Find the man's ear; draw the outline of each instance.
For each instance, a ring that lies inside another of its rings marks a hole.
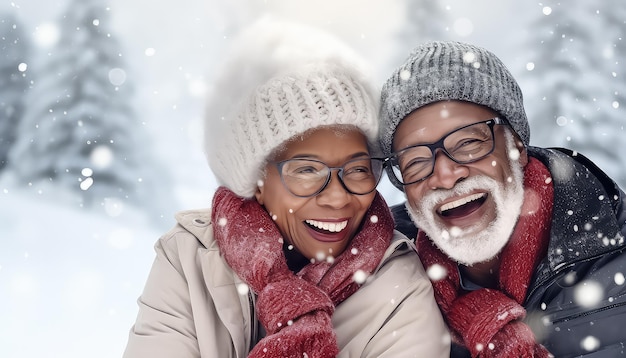
[[[505,135],[507,144],[506,146],[508,151],[512,150],[511,145],[511,139],[515,147],[519,153],[519,157],[517,160],[522,167],[522,168],[526,166],[528,162],[528,154],[525,146],[523,142],[517,134],[511,127],[507,126],[502,126]]]
[[[520,154],[519,161],[519,162],[524,168],[528,163],[528,154],[526,148],[526,147],[522,141],[518,138],[516,134],[514,134],[516,146]]]

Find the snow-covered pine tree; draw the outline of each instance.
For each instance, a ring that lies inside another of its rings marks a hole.
[[[527,97],[527,106],[531,128],[531,144],[542,146],[561,146],[575,150],[590,158],[622,186],[626,186],[626,158],[619,149],[626,145],[626,11],[620,0],[608,0],[601,2],[590,2],[584,1],[564,2],[550,1],[544,2],[538,14],[539,18],[531,25],[533,29],[529,49],[530,62],[534,63],[534,69],[528,73],[528,85],[535,90],[532,97]]]
[[[394,68],[404,61],[408,55],[410,51],[420,43],[433,40],[445,40],[449,37],[446,30],[449,20],[447,14],[443,8],[444,4],[438,1],[430,0],[405,0],[402,2],[406,17],[402,20],[403,26],[399,31],[397,35],[396,41],[400,50],[396,52],[400,55],[391,59],[392,68]]]
[[[15,141],[16,131],[24,111],[24,98],[29,85],[28,66],[31,47],[30,41],[23,29],[22,24],[14,14],[9,12],[1,12],[0,17],[0,172],[7,166],[9,152]]]
[[[104,207],[113,210],[127,204],[150,209],[163,197],[167,196],[168,190],[157,192],[155,182],[169,177],[165,171],[155,166],[156,161],[150,154],[151,146],[147,130],[137,117],[131,105],[132,87],[126,79],[127,74],[120,44],[109,30],[111,26],[109,12],[104,0],[70,0],[58,23],[60,37],[54,48],[48,53],[47,60],[38,71],[37,79],[30,94],[27,113],[20,129],[19,139],[11,156],[18,183],[44,190],[58,198],[68,196],[83,207]]]

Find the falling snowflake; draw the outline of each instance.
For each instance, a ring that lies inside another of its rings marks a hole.
[[[368,276],[367,273],[362,270],[358,270],[354,273],[353,277],[353,281],[358,284],[363,284],[366,280]]]
[[[596,350],[600,347],[600,343],[599,339],[593,336],[588,336],[581,340],[580,344],[582,348],[589,352],[592,351]]]
[[[321,262],[322,261],[326,258],[326,254],[324,252],[320,251],[318,253],[317,251],[315,258],[316,260]]]
[[[237,285],[237,292],[241,295],[247,295],[249,291],[249,287],[248,285],[244,283],[241,283]]]
[[[120,86],[124,84],[126,80],[126,72],[122,69],[118,68],[114,68],[109,71],[108,76],[110,83],[115,86]]]
[[[85,191],[89,189],[93,184],[93,178],[89,177],[81,181],[79,187],[80,185],[81,190]]]
[[[109,146],[103,145],[99,145],[94,148],[90,154],[90,160],[96,168],[100,168],[101,169],[110,166],[113,161],[113,153]]]
[[[431,281],[438,281],[446,277],[447,273],[447,270],[442,265],[436,264],[434,264],[427,268],[427,274]]]
[[[400,72],[400,77],[401,79],[406,81],[406,80],[410,79],[411,74],[412,73],[408,70],[405,69]]]
[[[43,47],[50,47],[56,44],[60,36],[60,31],[57,26],[51,23],[46,23],[36,27],[35,38],[35,42],[39,45]]]
[[[458,35],[463,37],[471,35],[474,30],[474,25],[470,19],[466,18],[460,18],[453,23],[454,30]],[[468,52],[465,57],[463,55],[463,60],[468,63],[472,62],[474,57],[474,53]],[[471,60],[466,60],[467,54],[471,54]],[[478,62],[474,62],[474,66]]]
[[[463,232],[462,229],[456,226],[454,226],[450,228],[450,235],[452,235],[452,237],[459,237],[461,236]]]
[[[576,303],[584,307],[592,307],[597,305],[602,299],[604,295],[604,292],[601,284],[595,281],[591,280],[587,280],[582,282],[575,287],[574,294],[574,299]]]

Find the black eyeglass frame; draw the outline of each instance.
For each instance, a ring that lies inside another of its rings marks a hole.
[[[437,142],[431,143],[413,145],[402,149],[393,153],[388,157],[386,159],[386,168],[388,176],[395,186],[405,186],[414,184],[425,180],[434,173],[434,169],[436,157],[436,150],[439,149],[449,158],[457,164],[469,164],[483,159],[492,153],[495,148],[495,136],[494,129],[495,125],[507,125],[506,120],[499,117],[494,117],[489,119],[466,125],[455,129],[442,136]],[[481,123],[487,124],[490,128],[492,139],[492,147],[487,153],[480,157],[471,159],[466,161],[460,161],[455,159],[446,149],[443,144],[446,138],[450,135],[456,132]],[[398,154],[416,147],[427,147],[431,151],[432,159],[431,172],[425,176],[417,180],[405,183],[403,183],[402,179],[397,177],[394,167],[397,168],[399,174],[401,175],[401,171],[397,160]]]
[[[387,159],[385,158],[369,157],[361,157],[359,158],[355,158],[348,161],[339,167],[330,167],[325,163],[316,159],[300,158],[292,158],[274,163],[277,169],[283,185],[292,195],[302,198],[307,198],[315,196],[321,193],[327,187],[331,180],[333,170],[338,170],[337,176],[342,187],[349,193],[355,195],[366,195],[372,193],[377,187],[382,177],[383,170],[386,165]],[[287,163],[296,160],[304,160],[319,163],[325,166],[329,169],[327,177],[323,185],[315,193],[308,195],[299,195],[293,192],[286,183],[283,176],[282,168]],[[363,193],[357,193],[349,189],[343,181],[343,177],[344,167],[351,162],[367,159],[374,161],[379,161],[381,164],[380,172],[376,178],[373,188],[367,192]]]

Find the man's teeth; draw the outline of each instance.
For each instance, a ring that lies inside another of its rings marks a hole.
[[[306,223],[314,227],[324,230],[332,232],[339,232],[343,230],[347,225],[348,221],[336,222],[328,223],[330,222],[324,222],[313,220],[306,220]]]
[[[454,209],[461,206],[466,204],[472,201],[480,199],[486,195],[487,194],[481,193],[477,193],[479,194],[474,194],[449,203],[447,203],[441,206],[440,211],[442,213],[448,210]]]

